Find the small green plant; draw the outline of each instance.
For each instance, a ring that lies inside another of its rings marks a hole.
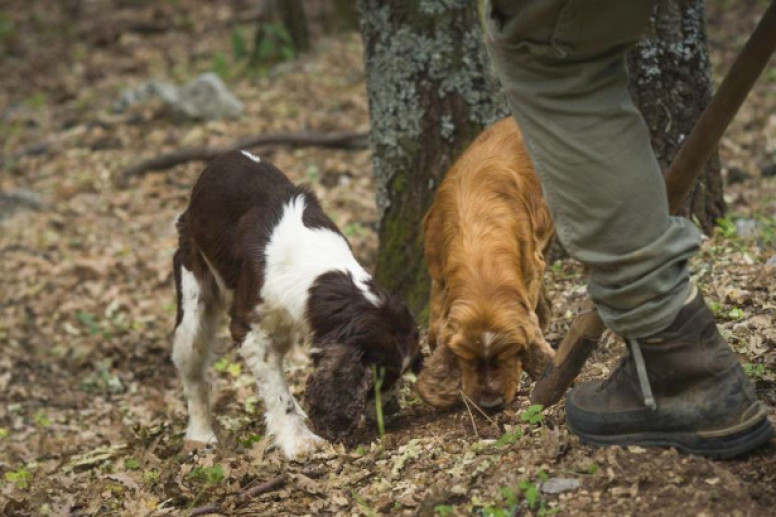
[[[0,439],[6,438],[9,434],[9,432],[7,429],[3,428],[0,427]]]
[[[188,475],[186,478],[203,482],[203,486],[192,502],[190,506],[193,507],[199,502],[205,492],[209,489],[217,485],[223,481],[225,477],[222,466],[218,464],[211,467],[195,467]]]
[[[735,222],[728,216],[716,219],[717,231],[722,237],[726,239],[734,239],[738,238],[738,234]]]
[[[24,467],[20,467],[18,470],[6,472],[4,475],[5,482],[6,481],[13,484],[19,489],[23,490],[28,489],[32,480],[32,473]]]
[[[33,416],[33,420],[36,427],[43,428],[47,427],[51,424],[50,419],[48,415],[44,409],[39,409]]]
[[[245,448],[251,448],[253,444],[259,442],[263,439],[263,435],[250,434],[245,438],[238,440],[241,445]]]
[[[188,474],[187,478],[193,480],[202,481],[209,485],[215,485],[223,481],[224,477],[222,465],[218,464],[211,467],[196,467]]]
[[[236,28],[232,32],[231,36],[232,38],[232,45],[233,57],[235,61],[242,61],[248,57],[248,51],[246,39],[242,31]]]
[[[143,480],[146,485],[152,485],[159,481],[160,475],[159,471],[155,469],[151,469],[153,470],[148,470],[143,472]]]
[[[213,58],[211,68],[213,72],[225,81],[229,80],[233,76],[232,70],[232,66],[229,62],[225,55],[221,53],[216,53]]]
[[[441,517],[445,517],[452,514],[454,511],[454,507],[451,505],[438,505],[434,507],[434,513]]]
[[[543,419],[543,406],[540,404],[533,404],[524,410],[521,415],[521,420],[528,423],[532,425],[538,425],[542,423]]]
[[[38,93],[33,94],[25,99],[24,103],[32,109],[37,110],[45,106],[47,102],[47,97],[45,93],[41,92],[36,92]]]
[[[13,21],[3,12],[0,12],[0,42],[14,38],[16,34],[15,25]]]
[[[374,382],[375,404],[376,415],[379,434],[381,441],[385,438],[385,431],[382,405],[381,398],[381,389],[384,381],[385,369],[384,367],[377,368],[373,363],[372,370]]]
[[[744,317],[744,313],[742,309],[737,306],[733,306],[730,310],[727,315],[729,319],[734,320],[739,320],[743,318]]]
[[[85,311],[79,310],[75,312],[75,317],[77,321],[78,321],[86,327],[89,334],[94,335],[98,334],[100,332],[100,328],[97,323],[95,315]]]
[[[518,483],[518,487],[522,493],[523,497],[526,501],[530,508],[533,510],[536,506],[540,498],[540,493],[538,487],[533,483],[527,480],[522,480]]]
[[[513,444],[519,440],[522,436],[522,429],[518,427],[512,431],[505,433],[496,441],[494,445],[498,448]]]
[[[353,222],[345,226],[343,232],[347,237],[351,237],[355,235],[362,237],[368,235],[369,232],[358,222]]]
[[[129,457],[124,459],[124,467],[128,470],[136,470],[140,469],[140,464],[138,460],[133,457]]]
[[[538,485],[548,479],[548,475],[543,471],[539,470],[536,477],[539,483],[533,482],[529,480],[521,480],[518,484],[518,488],[529,507],[532,511],[536,511],[536,515],[543,517],[560,512],[560,508],[547,508],[544,500],[541,495]]]
[[[505,501],[509,506],[515,506],[518,502],[518,496],[515,492],[511,487],[499,487],[499,493]]]
[[[765,374],[765,368],[764,364],[760,363],[752,364],[754,363],[743,363],[743,369],[747,376],[757,379],[762,379]]]
[[[274,24],[264,24],[258,29],[262,32],[256,36],[256,44],[251,61],[253,65],[265,65],[280,61],[292,59],[295,55],[295,51],[292,39],[289,32],[283,24],[276,23]]]
[[[232,363],[228,358],[224,357],[213,363],[213,369],[220,373],[227,373],[236,378],[240,376],[241,372],[241,365],[238,363]]]

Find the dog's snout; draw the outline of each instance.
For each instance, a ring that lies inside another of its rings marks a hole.
[[[486,409],[495,409],[500,407],[504,405],[504,401],[503,397],[499,394],[482,394],[478,399],[478,404],[482,407]]]

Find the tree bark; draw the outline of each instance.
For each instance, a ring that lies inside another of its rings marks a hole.
[[[422,219],[432,201],[434,192],[450,165],[481,130],[507,114],[506,102],[497,92],[497,84],[486,69],[487,61],[475,2],[468,0],[360,0],[361,29],[364,42],[379,222],[380,243],[375,275],[377,283],[406,300],[420,322],[427,322],[428,293],[430,282],[423,257]]]
[[[310,39],[308,23],[303,3],[303,0],[280,0],[278,4],[281,20],[288,31],[297,54],[310,51]]]
[[[356,0],[333,0],[333,11],[334,19],[332,25],[335,32],[357,31],[359,27],[359,20]]]
[[[646,37],[629,54],[629,67],[631,74],[631,93],[647,123],[651,134],[652,145],[662,169],[666,170],[700,114],[711,99],[713,87],[709,65],[703,0],[659,0],[655,6]],[[723,187],[718,156],[715,152],[679,214],[690,218],[708,234],[712,232],[716,220],[724,215]]]

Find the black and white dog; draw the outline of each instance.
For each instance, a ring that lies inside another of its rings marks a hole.
[[[299,333],[309,336],[317,368],[308,381],[306,399],[314,429],[328,438],[339,439],[352,430],[364,412],[371,387],[371,364],[385,368],[385,387],[389,387],[420,358],[417,327],[407,308],[379,289],[354,256],[348,242],[324,212],[312,191],[292,184],[277,168],[246,151],[232,151],[217,158],[202,172],[193,188],[188,208],[178,219],[179,248],[174,257],[174,271],[177,293],[177,317],[174,335],[173,361],[179,370],[188,404],[189,422],[185,438],[191,442],[216,442],[211,423],[207,374],[218,315],[228,310],[231,335],[255,377],[265,406],[266,431],[289,459],[314,449],[324,441],[307,427],[305,413],[289,391],[282,369],[283,358]]]

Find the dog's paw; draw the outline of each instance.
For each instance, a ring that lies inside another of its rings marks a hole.
[[[277,438],[276,443],[287,459],[300,459],[316,451],[327,444],[326,440],[318,436],[308,429],[304,428],[294,433],[290,433],[282,437]]]
[[[188,428],[184,440],[184,450],[190,451],[192,450],[213,447],[216,445],[218,441],[216,436],[212,429],[196,429]]]

